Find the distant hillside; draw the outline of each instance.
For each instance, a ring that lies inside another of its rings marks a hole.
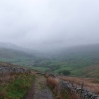
[[[17,65],[6,62],[1,62],[0,60],[0,68],[5,66],[6,67],[23,67],[18,65]]]
[[[60,50],[55,50],[57,51],[53,53],[55,54],[52,54],[54,58],[56,56],[57,58],[61,57],[59,58],[63,58],[68,56],[69,55],[75,55],[80,54],[84,56],[84,55],[88,56],[86,55],[94,55],[94,53],[96,58],[96,54],[98,54],[97,57],[99,54],[99,44],[93,44],[89,45],[81,45],[83,46],[79,45],[81,46],[77,46],[66,48],[64,48]],[[59,56],[59,57],[58,57],[58,56]]]
[[[30,54],[34,54],[39,53],[37,51],[26,48],[21,47],[11,43],[8,43],[0,42],[0,48],[13,49],[14,50],[23,51]]]
[[[99,44],[94,44],[96,45],[91,45],[81,46],[73,47],[69,49],[64,50],[61,52],[59,53],[61,54],[57,54],[55,58],[62,64],[60,68],[61,69],[67,69],[71,71],[72,75],[83,76],[85,75],[86,76],[88,75],[92,77],[92,76],[95,77],[97,76],[98,69],[97,71],[96,67],[98,68],[99,66],[96,66],[96,64],[99,64]],[[89,72],[87,72],[91,67],[93,71]],[[86,73],[83,73],[83,71],[86,71]],[[89,74],[92,73],[93,73],[93,75]],[[56,71],[58,71],[57,69]]]
[[[35,69],[43,71],[50,72],[58,73],[63,70],[67,70],[71,72],[71,75],[80,76],[97,77],[98,72],[98,68],[99,66],[96,64],[99,64],[99,44],[87,45],[73,47],[69,48],[65,48],[60,50],[61,49],[48,53],[39,53],[35,51],[35,52],[31,50],[27,50],[23,48],[18,47],[12,44],[3,44],[2,42],[0,49],[0,61],[9,62],[15,64],[17,64],[25,66],[29,66]]]
[[[0,61],[13,63],[16,64],[23,65],[27,65],[28,63],[32,63],[34,60],[35,55],[34,57],[34,55],[29,53],[29,51],[27,51],[27,49],[20,47],[14,44],[8,43],[0,42]]]
[[[0,48],[12,49],[13,50],[24,52],[28,54],[30,54],[34,56],[42,58],[43,57],[49,57],[44,53],[43,53],[36,51],[37,50],[27,48],[21,47],[17,45],[10,43],[8,43],[0,42]]]
[[[50,71],[55,73],[59,73],[57,72],[64,70],[69,70],[71,73],[71,75],[80,76],[88,76],[86,75],[92,76],[84,72],[88,72],[84,70],[86,70],[86,69],[91,67],[92,65],[94,70],[94,66],[97,64],[99,64],[99,44],[94,44],[92,45],[86,45],[73,47],[66,49],[68,48],[64,49],[66,48],[59,50],[58,50],[54,53],[49,55],[52,57],[48,60],[44,62],[43,60],[43,62],[39,62],[39,65],[37,65],[33,68],[45,71]],[[94,74],[98,71],[93,70]]]
[[[83,74],[87,77],[95,77],[99,78],[99,64],[97,64],[92,66],[86,67],[83,69]]]
[[[29,65],[33,65],[35,61],[41,60],[39,61],[43,60],[46,60],[47,55],[43,54],[33,50],[31,50],[27,48],[23,48],[16,45],[15,44],[7,43],[0,42],[0,61],[13,63],[16,64],[28,66]]]
[[[17,57],[24,57],[31,58],[32,57],[33,59],[33,55],[25,53],[25,52],[11,49],[4,48],[0,48],[0,57],[5,58],[13,59]]]
[[[9,62],[22,65],[26,65],[28,62],[29,61],[33,61],[34,60],[34,56],[30,54],[26,53],[25,52],[12,49],[2,48],[0,48],[0,61]]]

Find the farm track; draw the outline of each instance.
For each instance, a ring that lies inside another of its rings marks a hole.
[[[46,82],[46,78],[43,76],[37,76],[37,77],[34,84],[33,83],[32,87],[25,97],[22,99],[54,99],[54,97],[52,93],[48,87]]]

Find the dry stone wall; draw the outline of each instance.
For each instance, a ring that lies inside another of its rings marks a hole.
[[[31,72],[31,70],[26,68],[21,67],[16,65],[10,64],[11,63],[0,62],[0,74],[7,73],[27,73]]]
[[[84,88],[84,83],[83,81],[81,87],[74,86],[73,82],[72,84],[68,83],[68,81],[61,80],[61,79],[57,77],[59,76],[55,76],[54,74],[49,74],[50,77],[51,75],[51,77],[59,79],[60,83],[59,87],[60,85],[59,90],[65,91],[69,91],[71,94],[74,93],[79,96],[79,99],[99,99],[99,96],[94,93],[91,92]]]

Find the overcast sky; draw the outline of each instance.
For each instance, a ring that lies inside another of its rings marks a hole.
[[[36,49],[42,49],[40,48],[47,49],[51,49],[65,46],[69,46],[83,44],[88,44],[99,43],[99,0],[1,0],[0,3],[0,42],[9,42],[24,47]]]

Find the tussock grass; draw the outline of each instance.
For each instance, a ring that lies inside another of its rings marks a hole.
[[[48,87],[49,85],[54,93],[55,93],[56,99],[61,99],[59,88],[59,83],[60,83],[58,79],[51,77],[47,75],[46,74],[47,80]]]
[[[55,93],[56,99],[79,99],[79,97],[75,94],[77,93],[75,93],[70,90],[62,90],[61,88],[59,79],[51,77],[47,75],[46,74],[47,79],[47,83],[51,88],[54,93]]]
[[[48,84],[52,87],[50,88],[56,89],[56,88],[59,84],[59,80],[55,78],[50,77],[49,76],[47,80]]]

